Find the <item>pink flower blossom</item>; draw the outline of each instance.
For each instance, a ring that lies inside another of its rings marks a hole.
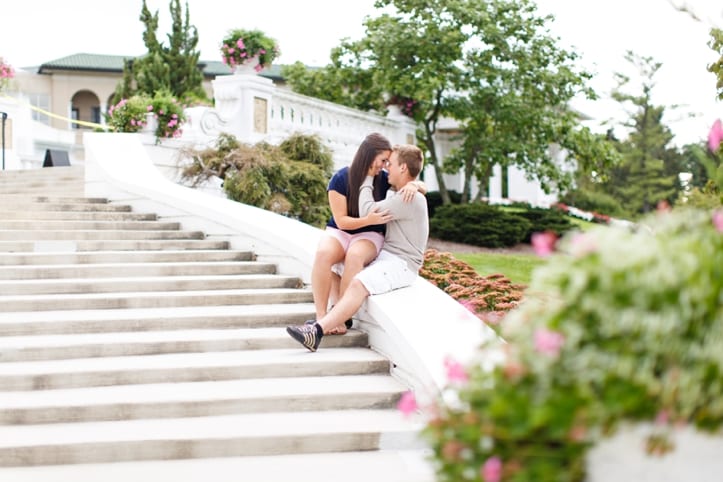
[[[408,416],[415,412],[418,408],[418,404],[414,395],[412,391],[406,391],[401,397],[397,405],[398,410],[402,412],[404,416]]]
[[[658,425],[667,425],[669,420],[669,414],[667,410],[663,409],[664,410],[660,410],[656,416],[655,420],[655,424]]]
[[[480,472],[484,481],[487,482],[497,482],[501,481],[503,464],[499,457],[494,456],[487,459],[481,469]]]
[[[147,111],[149,112],[153,111],[153,105],[148,105],[147,107]]]
[[[467,299],[462,299],[458,301],[465,309],[473,313],[475,312],[474,304],[469,300]]]
[[[564,343],[565,339],[563,335],[557,332],[543,328],[542,328],[535,331],[534,336],[534,343],[536,351],[543,354],[552,356],[554,357],[558,355],[560,350]]]
[[[240,49],[244,49],[245,47],[245,45],[242,39],[240,38],[239,38],[236,43],[237,47]]]
[[[723,125],[720,119],[717,119],[713,124],[709,132],[708,137],[708,145],[709,149],[713,152],[717,151],[720,145],[723,140]]]
[[[713,212],[712,217],[713,224],[717,231],[721,233],[723,233],[723,210],[720,210],[720,209]]]
[[[468,375],[463,365],[449,356],[445,358],[444,363],[446,369],[446,373],[448,381],[455,383],[455,382],[464,383],[468,381]]]
[[[535,252],[539,256],[549,256],[554,250],[557,240],[557,236],[554,232],[547,231],[543,232],[532,233],[531,242]]]
[[[576,233],[572,235],[570,243],[571,249],[571,254],[576,257],[581,257],[589,253],[593,252],[597,250],[597,246],[595,241],[591,235],[584,233]]]

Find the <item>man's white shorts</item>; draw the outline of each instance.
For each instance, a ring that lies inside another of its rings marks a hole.
[[[355,276],[365,287],[371,295],[380,294],[405,287],[410,286],[416,280],[418,273],[410,270],[406,262],[401,258],[382,249],[378,257],[371,263]]]

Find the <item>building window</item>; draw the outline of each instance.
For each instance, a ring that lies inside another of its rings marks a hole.
[[[79,109],[75,107],[73,107],[71,111],[71,117],[73,121],[79,120]],[[72,128],[77,129],[79,128],[79,124],[75,123],[72,123]]]
[[[32,106],[45,111],[50,111],[50,96],[46,94],[26,94],[29,102]],[[34,109],[31,110],[32,119],[47,125],[50,125],[50,118],[45,114]]]
[[[102,123],[101,122],[101,110],[99,106],[95,106],[91,108],[91,122],[98,124]]]

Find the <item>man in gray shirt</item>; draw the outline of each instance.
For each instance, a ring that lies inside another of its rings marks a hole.
[[[388,191],[386,199],[374,203],[372,191],[372,177],[368,176],[360,187],[359,200],[360,216],[364,216],[373,209],[388,210],[394,219],[387,223],[384,245],[378,257],[355,276],[341,298],[327,314],[313,324],[286,327],[288,334],[312,352],[317,350],[324,333],[342,324],[358,311],[365,299],[370,295],[384,293],[411,285],[415,280],[422,265],[429,232],[428,215],[426,197],[417,191],[412,202],[404,202],[397,192],[409,182],[414,181],[420,172],[423,164],[422,152],[418,147],[410,145],[395,146],[386,165],[389,175],[389,181],[395,191]]]

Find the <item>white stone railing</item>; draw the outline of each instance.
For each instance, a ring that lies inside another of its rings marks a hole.
[[[188,121],[184,127],[183,140],[200,145],[207,145],[223,132],[232,134],[242,142],[255,143],[262,140],[272,143],[277,143],[295,133],[318,135],[324,144],[331,148],[336,168],[349,164],[360,142],[371,132],[381,132],[393,143],[410,143],[415,141],[415,122],[393,109],[388,116],[364,112],[276,87],[270,80],[254,75],[232,75],[218,78],[213,82],[215,101],[215,107],[195,107],[187,110]]]

